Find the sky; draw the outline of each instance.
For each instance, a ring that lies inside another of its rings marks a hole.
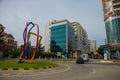
[[[66,19],[71,22],[79,22],[86,31],[88,35],[88,39],[91,40],[96,40],[97,42],[97,46],[102,45],[104,45],[104,40],[106,36],[105,31],[105,27],[103,15],[102,3],[101,1],[103,0],[0,0],[0,24],[2,24],[5,28],[5,32],[12,34],[13,34],[14,37],[18,44],[19,45],[23,44],[23,32],[26,25],[26,22],[31,22],[38,24],[40,29],[40,35],[44,36],[41,42],[43,46],[44,45],[45,39],[45,27],[48,22],[54,20],[59,20]],[[32,40],[30,41],[34,43],[35,38],[34,36]],[[36,32],[35,30],[32,31]]]

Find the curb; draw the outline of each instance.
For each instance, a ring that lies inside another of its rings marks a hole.
[[[65,64],[57,64],[59,65],[45,67],[43,68],[52,68],[50,69],[37,68],[34,72],[34,70],[20,70],[22,71],[17,70],[15,71],[14,69],[13,71],[3,70],[3,73],[0,73],[0,77],[12,77],[17,76],[15,77],[28,76],[32,76],[44,74],[48,73],[46,74],[60,73],[66,71],[70,69],[70,66],[69,66]],[[35,69],[33,68],[28,68],[31,69]],[[16,71],[19,71],[19,72],[16,73]],[[55,67],[55,68],[54,69],[54,67]],[[23,69],[23,68],[22,67],[22,69]],[[2,72],[2,71],[1,70],[1,72]],[[24,73],[24,71],[25,71],[25,72]],[[27,72],[26,73],[26,71],[27,71]],[[29,71],[30,71],[30,72],[29,73]],[[31,73],[31,71],[32,71],[32,72]]]
[[[32,70],[45,69],[54,68],[58,66],[59,65],[57,65],[53,66],[44,67],[32,68],[0,68],[0,70]]]
[[[113,63],[113,60],[102,60],[99,62],[104,63]]]
[[[120,62],[120,60],[113,60],[113,62]]]

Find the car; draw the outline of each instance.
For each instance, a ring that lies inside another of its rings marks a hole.
[[[94,56],[94,59],[98,59],[98,56]]]
[[[84,64],[84,61],[82,57],[77,57],[76,62],[76,64],[80,63],[78,64]]]
[[[87,53],[82,53],[78,56],[82,57],[85,62],[88,62],[89,61],[89,57]]]

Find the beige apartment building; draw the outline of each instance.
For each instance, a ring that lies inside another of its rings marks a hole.
[[[75,45],[75,50],[78,50],[88,52],[89,51],[88,40],[88,35],[84,28],[77,22],[73,22],[71,23],[74,29]]]
[[[5,49],[7,51],[8,49],[8,53],[10,51],[13,51],[16,47],[17,49],[17,41],[15,41],[15,39],[12,34],[7,34],[9,33],[4,32],[5,27],[1,24],[0,25],[0,41],[2,42],[3,40],[4,45],[2,44],[0,45],[0,49]]]
[[[96,54],[96,48],[97,50],[96,44],[96,40],[89,40],[90,52],[94,52],[92,53]]]

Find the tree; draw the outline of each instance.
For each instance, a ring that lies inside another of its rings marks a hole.
[[[104,55],[103,50],[104,48],[101,46],[100,46],[97,51],[97,53],[101,54],[103,56]]]
[[[0,49],[2,49],[2,45],[4,44],[3,35],[2,36],[3,33],[5,28],[4,28],[2,24],[0,24]]]
[[[3,35],[2,35],[4,31],[5,27],[4,28],[2,24],[0,24],[0,59],[2,59],[3,54],[3,50],[4,46],[3,48],[4,42]]]
[[[52,52],[41,52],[40,55],[41,58],[56,58],[57,57],[56,53]]]
[[[16,48],[12,53],[12,58],[17,58],[20,54],[22,50],[21,48]]]

